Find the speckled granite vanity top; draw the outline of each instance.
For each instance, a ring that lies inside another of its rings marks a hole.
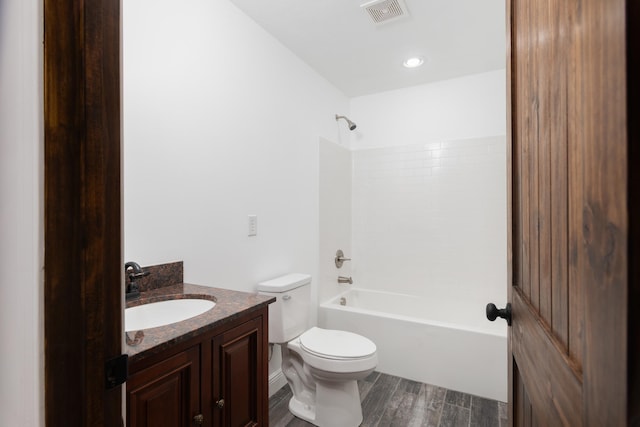
[[[194,298],[208,299],[217,302],[214,308],[200,315],[180,322],[136,332],[126,332],[126,341],[125,352],[129,355],[130,361],[148,356],[159,352],[168,347],[231,321],[241,315],[261,308],[272,302],[274,298],[257,294],[183,283],[159,287],[152,287],[148,290],[142,289],[141,298],[126,303],[127,308],[144,304],[175,299]]]

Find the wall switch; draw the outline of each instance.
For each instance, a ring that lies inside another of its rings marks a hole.
[[[248,218],[248,236],[256,236],[257,234],[257,215],[249,215]]]

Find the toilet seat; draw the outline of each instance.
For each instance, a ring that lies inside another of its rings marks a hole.
[[[329,330],[316,327],[313,327],[300,336],[300,343],[303,349],[310,353],[320,357],[336,360],[348,360],[364,358],[376,353],[376,346],[372,341],[367,338],[357,334],[340,330]]]
[[[366,338],[359,335],[344,331],[326,330],[314,327],[288,343],[288,348],[299,354],[307,365],[311,367],[327,373],[342,374],[356,373],[373,370],[377,364],[377,356],[375,344]],[[338,342],[345,344],[346,349],[335,350]],[[329,354],[332,349],[336,354]],[[302,343],[303,337],[306,345]],[[334,343],[328,341],[335,339]]]

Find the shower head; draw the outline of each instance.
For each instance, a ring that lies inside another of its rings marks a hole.
[[[347,122],[349,126],[349,130],[353,131],[354,130],[357,128],[356,124],[345,116],[337,115],[336,113],[335,118],[337,122],[339,119],[343,119]]]

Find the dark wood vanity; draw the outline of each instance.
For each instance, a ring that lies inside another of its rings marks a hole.
[[[128,332],[126,349],[129,356],[129,373],[126,396],[128,427],[134,427],[249,426],[268,425],[268,304],[274,299],[256,294],[185,284],[180,284],[143,292],[142,300],[131,302],[127,306],[170,299],[202,297],[216,300],[216,306],[207,313],[178,323],[136,332]]]

